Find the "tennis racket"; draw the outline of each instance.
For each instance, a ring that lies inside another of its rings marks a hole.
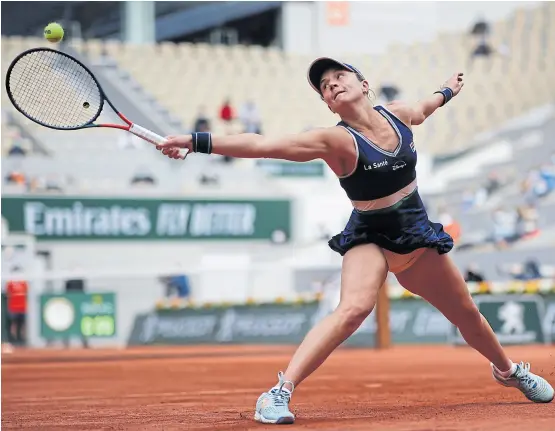
[[[6,89],[10,100],[16,109],[29,119],[42,126],[58,130],[74,130],[101,127],[113,128],[127,131],[155,145],[166,143],[166,139],[151,131],[132,122],[119,112],[107,97],[92,72],[78,60],[66,53],[47,48],[33,48],[18,55],[9,66],[6,77]],[[95,123],[102,111],[106,102],[125,124]]]

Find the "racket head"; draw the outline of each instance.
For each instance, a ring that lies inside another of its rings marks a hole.
[[[94,126],[92,124],[99,116],[103,108],[105,97],[98,81],[86,66],[78,60],[71,56],[62,52],[48,48],[33,48],[18,55],[9,66],[6,76],[6,89],[10,100],[16,109],[32,121],[46,127],[59,130],[74,130]]]

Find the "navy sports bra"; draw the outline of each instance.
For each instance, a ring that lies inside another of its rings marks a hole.
[[[400,120],[393,114],[381,106],[377,106],[373,108],[386,118],[398,136],[399,142],[395,150],[391,152],[382,149],[367,138],[344,122],[336,124],[346,129],[354,139],[358,156],[357,164],[353,172],[348,175],[339,178],[340,184],[346,192],[347,196],[353,201],[369,201],[385,197],[394,194],[408,185],[416,178],[416,168],[417,156],[413,141],[412,131]]]

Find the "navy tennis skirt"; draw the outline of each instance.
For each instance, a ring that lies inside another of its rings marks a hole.
[[[393,206],[382,209],[364,212],[354,209],[346,226],[342,232],[334,236],[328,243],[330,248],[343,256],[350,249],[361,244],[373,243],[384,249],[400,254],[407,254],[421,248],[432,248],[437,250],[439,254],[448,253],[454,246],[452,237],[443,230],[443,226],[439,223],[434,223],[429,220],[423,203],[416,189],[415,191]]]

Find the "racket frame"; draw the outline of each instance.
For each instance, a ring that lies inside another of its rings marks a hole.
[[[79,60],[68,54],[61,51],[43,47],[38,47],[29,49],[21,53],[13,60],[7,70],[5,82],[6,90],[9,98],[12,104],[19,112],[32,121],[40,125],[51,129],[64,131],[69,130],[78,130],[96,127],[103,127],[123,130],[131,133],[155,145],[166,143],[166,139],[155,133],[134,123],[125,117],[111,102],[104,91],[98,80],[91,70]],[[31,117],[22,110],[15,101],[9,85],[9,79],[13,69],[20,59],[27,55],[37,51],[44,52],[52,52],[58,55],[61,55],[75,62],[85,70],[93,80],[97,86],[102,100],[99,109],[92,119],[83,125],[74,127],[58,127],[49,125]],[[126,125],[122,125],[110,123],[93,124],[93,122],[98,119],[104,108],[105,101]]]

